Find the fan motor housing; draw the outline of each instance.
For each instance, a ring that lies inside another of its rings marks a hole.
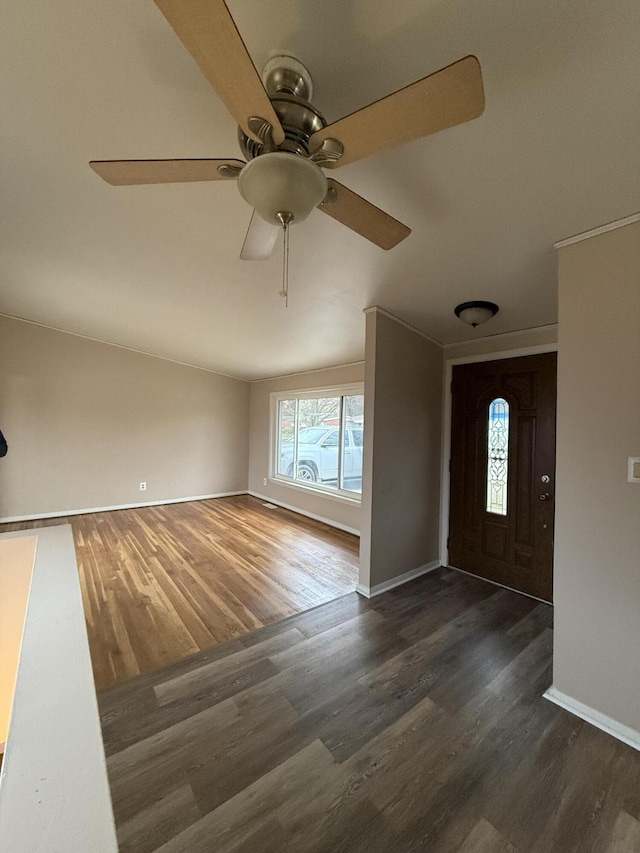
[[[326,126],[326,122],[318,110],[308,102],[290,95],[279,95],[271,100],[273,106],[282,126],[285,136],[284,142],[278,146],[280,150],[305,156],[309,154],[308,145],[310,137],[317,131]],[[249,160],[263,153],[263,143],[257,141],[246,135],[243,130],[239,127],[238,137],[241,150],[245,157]]]
[[[278,146],[279,150],[307,157],[309,153],[308,145],[310,137],[317,131],[326,126],[326,121],[309,100],[313,90],[311,78],[306,68],[293,57],[281,55],[273,58],[268,62],[263,73],[265,88],[281,124],[285,137],[284,142]],[[249,137],[240,127],[238,137],[241,150],[245,157],[250,160],[264,153],[264,144]]]

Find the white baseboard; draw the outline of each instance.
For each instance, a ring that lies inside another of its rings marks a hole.
[[[248,494],[246,490],[228,492],[162,500],[119,505],[94,507],[70,510],[61,510],[55,512],[0,518],[0,523],[9,523],[51,518],[59,518],[69,516],[111,511],[165,505],[241,495]]]
[[[136,503],[85,508],[19,516],[4,517],[0,518],[0,524],[52,518],[60,518],[70,516],[127,509],[131,509],[180,503],[235,496],[247,494],[259,499],[321,522],[359,537],[360,531],[324,517],[305,511],[295,506],[284,503],[252,491],[242,490],[228,492]]]
[[[543,695],[548,700],[614,737],[635,749],[640,750],[640,732],[633,729],[558,690],[552,685]]]
[[[333,527],[349,533],[359,537],[360,531],[319,515],[305,511],[296,506],[290,505],[253,491],[248,491],[248,494],[256,498],[294,512]]]
[[[360,584],[356,587],[356,591],[367,598],[371,598],[380,595],[430,572],[440,568],[440,560],[435,560],[379,584],[370,587]]]

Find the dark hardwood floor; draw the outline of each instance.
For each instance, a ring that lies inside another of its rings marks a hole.
[[[541,698],[551,679],[552,608],[454,571],[440,570],[370,601],[353,594],[100,692],[99,701],[116,822],[122,851],[249,853],[409,853],[413,851],[476,853],[626,853],[640,850],[640,753]]]
[[[244,496],[82,515],[0,525],[0,532],[69,523],[73,530],[96,687],[103,687],[247,633],[355,590],[358,574],[359,538],[281,508],[267,509],[262,501]]]

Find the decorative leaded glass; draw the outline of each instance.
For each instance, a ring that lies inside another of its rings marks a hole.
[[[504,398],[497,398],[492,401],[489,407],[488,430],[487,496],[486,511],[503,516],[507,514],[508,445],[509,437],[509,404]]]

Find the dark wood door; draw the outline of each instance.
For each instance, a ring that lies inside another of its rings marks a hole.
[[[453,566],[549,601],[552,597],[555,466],[556,353],[454,366],[452,388],[451,496],[450,503],[449,564]]]

